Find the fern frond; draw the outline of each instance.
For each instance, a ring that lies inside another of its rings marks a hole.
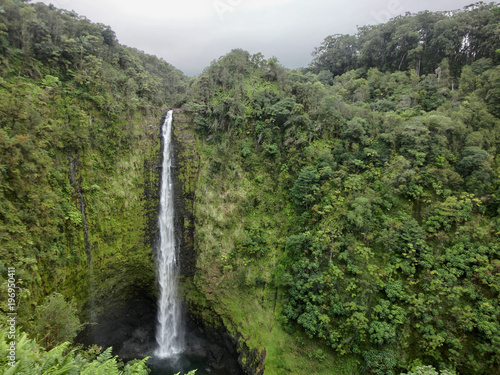
[[[103,363],[111,359],[112,357],[112,347],[110,347],[105,350],[105,351],[101,353],[97,359],[98,362]]]
[[[66,342],[57,346],[51,350],[46,354],[45,360],[40,370],[43,373],[49,372],[49,369],[56,369],[59,367],[58,364],[63,361],[63,355],[64,351],[68,348],[70,344],[69,342]]]

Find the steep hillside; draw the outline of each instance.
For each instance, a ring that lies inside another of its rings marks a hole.
[[[255,350],[246,360],[257,374],[264,368],[266,374],[301,373],[372,373],[376,374],[399,373],[423,363],[462,373],[498,374],[499,307],[499,158],[500,121],[498,112],[500,76],[498,59],[478,58],[455,76],[441,65],[441,74],[418,75],[416,71],[384,71],[365,65],[328,79],[309,71],[287,71],[274,60],[236,49],[209,66],[192,86],[191,100],[186,105],[198,130],[199,170],[194,200],[197,271],[186,287],[186,297],[194,312],[208,321],[215,311],[220,318],[212,324],[223,324],[240,337],[240,346]],[[499,16],[492,14],[498,28]]]
[[[155,268],[152,259],[152,243],[155,239],[161,157],[159,136],[161,121],[168,107],[176,105],[185,91],[187,81],[183,74],[162,60],[119,44],[109,27],[92,23],[78,15],[41,4],[27,5],[20,1],[1,0],[0,5],[0,235],[1,311],[7,312],[7,267],[14,267],[16,272],[18,325],[33,335],[45,335],[34,328],[35,308],[43,303],[45,297],[53,292],[61,293],[69,300],[74,298],[81,320],[85,322],[107,322],[107,329],[87,327],[87,333],[95,343],[114,343],[116,351],[123,345],[124,337],[144,320],[153,322],[156,307]]]
[[[109,351],[64,352],[82,322],[91,322],[79,337],[81,341],[113,346],[126,355],[153,335],[156,302],[154,254],[161,160],[160,125],[167,108],[174,108],[176,224],[182,239],[180,288],[190,316],[208,331],[237,348],[241,367],[249,374],[401,374],[429,364],[443,373],[499,374],[500,316],[500,156],[500,13],[496,5],[479,3],[453,14],[428,12],[400,17],[383,25],[360,28],[357,35],[327,37],[308,69],[286,70],[274,59],[236,49],[211,64],[199,77],[189,80],[165,61],[119,44],[111,28],[44,4],[28,4],[19,0],[0,0],[0,310],[4,318],[10,309],[8,279],[15,268],[17,326],[52,352],[22,337],[23,368],[42,370],[45,365],[69,366],[73,374],[90,365],[107,372],[145,373],[144,363],[120,367]],[[9,350],[5,337],[0,343],[1,352]],[[0,356],[0,368],[7,365],[7,356]]]

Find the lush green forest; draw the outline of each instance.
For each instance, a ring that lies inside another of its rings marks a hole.
[[[178,142],[190,145],[193,157],[183,162],[192,172],[193,246],[197,256],[194,274],[181,280],[183,296],[191,313],[208,325],[223,326],[251,351],[240,363],[251,373],[280,374],[417,374],[500,374],[500,156],[500,13],[498,5],[479,3],[457,12],[424,12],[396,18],[382,25],[360,27],[356,35],[331,35],[316,49],[310,67],[294,70],[283,68],[276,59],[236,49],[214,62],[197,77],[188,79],[166,62],[118,44],[112,30],[74,14],[41,4],[27,5],[15,0],[0,0],[0,170],[1,311],[7,313],[7,267],[17,268],[20,290],[19,320],[22,328],[51,351],[37,353],[70,368],[118,363],[111,353],[73,352],[60,344],[73,338],[88,309],[90,281],[105,285],[98,296],[114,288],[118,281],[108,277],[120,267],[152,269],[150,250],[136,226],[138,213],[149,208],[137,197],[147,159],[141,151],[158,130],[163,108],[178,107],[190,132],[189,137],[177,128]],[[75,328],[64,337],[48,334],[37,318],[61,307],[73,313],[63,317]],[[151,281],[148,275],[119,281],[131,284]],[[146,372],[143,361],[121,369]],[[26,347],[37,344],[23,338]]]
[[[92,23],[82,16],[39,3],[31,5],[19,0],[0,0],[0,278],[2,318],[8,311],[8,270],[14,267],[16,327],[38,340],[36,344],[22,339],[17,351],[22,360],[16,370],[8,366],[3,336],[0,368],[8,373],[67,373],[110,374],[118,371],[114,357],[107,350],[95,363],[96,352],[85,355],[67,353],[65,342],[73,339],[82,326],[107,309],[116,309],[134,294],[154,294],[154,266],[148,241],[149,222],[156,217],[156,203],[150,206],[146,194],[154,195],[154,154],[159,148],[158,125],[168,106],[176,106],[185,94],[188,80],[181,72],[162,60],[119,44],[113,31],[107,26]],[[146,373],[146,367],[138,363],[124,373]],[[51,351],[45,354],[37,345]]]
[[[229,311],[255,347],[266,350],[266,372],[328,373],[333,363],[339,373],[351,373],[356,367],[361,373],[396,374],[420,363],[463,373],[497,373],[500,367],[499,294],[499,209],[500,63],[499,15],[492,5],[479,5],[454,14],[426,12],[397,18],[384,25],[361,28],[356,36],[327,37],[309,68],[295,71],[284,70],[277,61],[236,49],[212,64],[194,81],[186,108],[193,113],[202,141],[202,171],[197,201],[199,261],[198,288],[215,301],[227,302],[220,312]]]

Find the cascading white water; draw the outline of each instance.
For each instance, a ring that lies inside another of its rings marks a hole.
[[[181,316],[181,307],[177,297],[177,257],[174,228],[174,206],[173,183],[171,174],[172,162],[171,138],[172,128],[172,109],[167,114],[162,130],[164,148],[163,149],[163,156],[159,221],[160,241],[158,251],[158,273],[160,292],[158,307],[158,323],[156,335],[158,346],[155,355],[161,358],[170,357],[183,351],[184,343]]]

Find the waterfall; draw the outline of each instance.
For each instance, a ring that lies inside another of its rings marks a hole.
[[[155,354],[161,358],[170,357],[183,351],[184,344],[181,319],[181,307],[177,297],[177,254],[174,230],[174,201],[173,182],[171,171],[173,160],[173,153],[171,148],[172,128],[172,110],[169,110],[162,128],[163,144],[163,158],[160,200],[159,225],[160,239],[157,256],[159,286],[158,321],[156,336],[158,347]]]

